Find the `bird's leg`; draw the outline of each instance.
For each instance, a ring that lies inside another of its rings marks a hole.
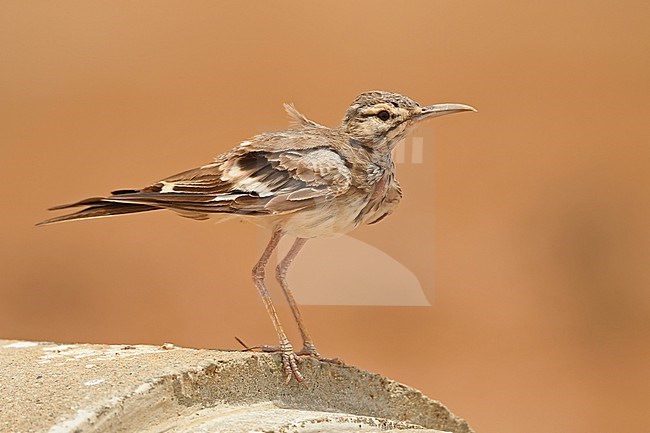
[[[289,267],[306,242],[307,238],[297,238],[288,253],[281,261],[276,268],[276,277],[281,286],[292,312],[299,329],[303,342],[303,349],[296,355],[306,355],[311,356],[321,361],[339,364],[344,364],[339,358],[326,358],[319,354],[304,324],[296,302],[286,280],[286,274]]]
[[[266,351],[280,351],[282,363],[287,382],[293,377],[298,382],[302,382],[304,379],[298,368],[298,359],[281,325],[276,311],[269,294],[264,281],[265,273],[265,268],[273,251],[277,246],[283,235],[282,230],[276,230],[259,260],[252,270],[253,281],[263,301],[274,326],[279,339],[279,348],[274,348],[267,346],[262,346],[256,347]]]

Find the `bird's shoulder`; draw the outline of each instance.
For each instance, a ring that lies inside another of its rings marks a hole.
[[[271,152],[275,153],[279,152],[292,150],[329,149],[335,152],[346,143],[347,136],[337,130],[317,125],[305,125],[296,128],[279,131],[263,133],[241,142],[241,143],[223,156],[229,157],[233,154],[238,154],[250,152]]]
[[[345,136],[338,131],[318,125],[306,125],[298,128],[260,134],[243,141],[237,146],[217,156],[212,164],[207,165],[201,168],[214,172],[224,179],[249,177],[264,167],[265,171],[280,172],[286,177],[299,180],[313,186],[321,186],[330,185],[345,189],[349,187],[351,177],[348,158],[341,150]]]

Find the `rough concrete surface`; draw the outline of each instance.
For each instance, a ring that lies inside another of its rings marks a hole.
[[[184,349],[172,346],[119,346],[80,344],[61,344],[0,340],[0,433],[27,432],[67,433],[108,432],[185,432],[190,433],[207,432],[347,432],[358,431],[379,432],[409,430],[473,433],[467,423],[449,412],[445,406],[428,398],[416,390],[385,378],[350,366],[334,366],[306,358],[301,367],[306,382],[285,384],[277,356],[246,352]]]

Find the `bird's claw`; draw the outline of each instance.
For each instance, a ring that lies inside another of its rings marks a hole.
[[[243,346],[245,351],[251,351],[258,350],[265,353],[280,353],[282,366],[286,379],[287,384],[293,378],[299,383],[304,382],[304,377],[299,370],[299,365],[304,361],[299,357],[308,356],[321,362],[336,365],[345,365],[341,359],[337,358],[328,358],[321,355],[313,344],[305,343],[300,351],[294,352],[291,344],[287,341],[281,341],[280,345],[264,345],[248,346],[240,339],[235,337],[239,343]]]
[[[302,363],[302,359],[298,358],[291,348],[288,350],[281,350],[281,360],[285,376],[285,383],[289,383],[293,377],[298,383],[302,383],[304,381],[304,377],[299,370],[298,364]]]
[[[301,348],[303,349],[296,353],[297,356],[308,356],[313,358],[321,362],[328,363],[336,365],[345,365],[342,359],[336,358],[328,358],[321,355],[316,349],[314,345],[306,344]]]
[[[289,383],[293,377],[298,383],[304,382],[304,376],[300,373],[298,365],[303,362],[293,350],[291,344],[287,341],[281,341],[280,345],[276,346],[270,345],[265,345],[247,346],[242,340],[237,337],[234,338],[244,347],[244,351],[251,351],[258,350],[267,353],[280,353],[282,366],[285,377],[285,383]]]

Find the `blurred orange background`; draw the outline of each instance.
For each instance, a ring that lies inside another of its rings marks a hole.
[[[449,406],[480,433],[646,431],[650,404],[650,223],[650,100],[650,4],[646,1],[604,2],[426,1],[314,3],[316,2],[116,1],[0,2],[0,157],[2,210],[0,265],[0,338],[72,342],[141,343],[236,349],[235,334],[250,344],[275,343],[275,334],[249,277],[261,245],[258,228],[232,222],[217,225],[188,220],[163,212],[37,228],[33,224],[52,215],[45,208],[122,188],[143,186],[169,175],[202,164],[253,134],[286,126],[282,102],[292,102],[314,120],[334,127],[353,98],[362,91],[380,89],[403,93],[422,103],[459,102],[476,106],[480,113],[449,116],[423,125],[413,134],[424,138],[423,163],[397,165],[405,197],[397,212],[380,224],[359,229],[351,235],[389,254],[418,277],[432,307],[304,306],[302,312],[321,352],[411,385]],[[272,293],[296,346],[300,341],[276,286]],[[358,272],[372,274],[372,265],[363,265]]]

